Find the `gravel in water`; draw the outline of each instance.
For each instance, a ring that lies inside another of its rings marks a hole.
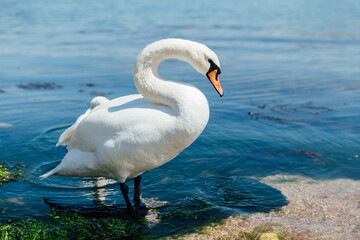
[[[351,240],[360,239],[360,181],[345,179],[326,180],[320,181],[301,176],[280,175],[276,175],[261,179],[262,182],[271,186],[281,191],[286,197],[289,203],[280,210],[268,213],[259,213],[253,214],[246,218],[240,217],[231,217],[225,220],[225,224],[215,227],[210,227],[206,230],[206,234],[192,234],[184,236],[180,239],[239,239],[239,233],[243,231],[248,232],[259,226],[271,226],[275,232],[286,232],[287,236],[295,239],[330,240],[347,239]]]

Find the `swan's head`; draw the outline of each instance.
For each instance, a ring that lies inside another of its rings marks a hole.
[[[221,97],[223,96],[223,91],[221,87],[219,79],[219,75],[221,74],[221,70],[219,66],[211,59],[208,60],[208,61],[210,64],[209,68],[206,74],[207,77],[210,81],[214,87]]]
[[[192,63],[191,63],[196,70],[206,76],[214,87],[221,97],[223,96],[223,91],[219,81],[219,76],[221,73],[220,64],[217,56],[214,52],[204,45],[196,42],[196,46],[190,54],[191,54]]]
[[[221,72],[220,68],[220,64],[217,55],[213,51],[206,46],[200,43],[192,41],[181,39],[177,39],[172,38],[160,40],[148,45],[139,55],[135,66],[134,71],[138,72],[142,70],[139,66],[148,65],[152,65],[155,69],[162,60],[170,58],[176,58],[185,61],[189,63],[199,72],[207,77],[210,81],[220,96],[223,96],[223,91],[220,84],[219,79],[219,75]]]

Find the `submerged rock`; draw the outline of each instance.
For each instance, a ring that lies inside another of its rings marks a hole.
[[[278,234],[272,233],[264,233],[260,235],[259,240],[277,240],[279,239],[277,235]]]
[[[92,91],[91,90],[90,95],[95,96],[106,96],[106,93],[96,91]]]
[[[62,88],[62,85],[60,85],[53,83],[29,83],[25,85],[23,84],[19,84],[18,87],[24,89],[34,89],[47,90],[58,89]]]
[[[297,154],[306,156],[311,157],[323,157],[323,155],[319,153],[304,149],[296,150],[297,149],[291,151]]]

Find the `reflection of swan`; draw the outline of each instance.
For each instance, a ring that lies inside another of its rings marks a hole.
[[[134,78],[136,87],[141,95],[129,95],[106,102],[89,111],[79,123],[74,134],[68,144],[68,152],[61,162],[56,168],[40,177],[45,178],[55,174],[68,176],[91,177],[105,177],[119,180],[121,190],[126,202],[128,211],[134,211],[128,197],[128,188],[124,182],[128,179],[134,178],[135,186],[134,200],[136,205],[140,204],[141,195],[140,188],[141,174],[146,171],[160,166],[174,158],[197,138],[206,126],[209,116],[209,107],[205,96],[196,88],[190,85],[162,80],[157,73],[157,68],[162,59],[175,58],[188,62],[199,72],[206,75],[219,94],[223,95],[218,76],[220,74],[219,61],[215,53],[202,44],[190,41],[178,39],[164,39],[148,45],[138,56],[134,69]]]
[[[93,199],[94,204],[100,205],[104,204],[105,198],[107,194],[106,188],[103,187],[109,183],[109,181],[108,180],[102,177],[99,177],[94,179],[94,185],[92,189],[94,200]]]
[[[63,132],[59,138],[59,140],[56,146],[63,145],[67,145],[75,132],[77,127],[82,120],[89,114],[89,112],[97,106],[108,101],[109,101],[106,97],[100,96],[96,96],[98,97],[93,98],[90,103],[90,109],[89,109],[83,114],[78,117],[75,123]]]

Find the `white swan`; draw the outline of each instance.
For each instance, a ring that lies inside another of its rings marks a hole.
[[[78,117],[74,124],[65,130],[60,136],[57,145],[56,143],[56,147],[60,145],[65,146],[67,145],[75,132],[79,124],[90,112],[93,109],[97,106],[110,100],[105,97],[101,96],[97,96],[92,99],[90,103],[90,108],[83,114]]]
[[[133,212],[133,207],[128,197],[128,188],[125,184],[125,180],[134,178],[135,184],[134,200],[136,205],[140,204],[141,198],[140,189],[141,173],[160,166],[173,159],[199,136],[204,129],[209,119],[209,108],[207,100],[203,93],[193,86],[161,79],[157,73],[157,68],[160,62],[169,58],[176,58],[188,62],[199,72],[207,77],[220,95],[224,94],[219,82],[220,65],[216,54],[204,45],[196,42],[179,39],[165,39],[150,44],[138,55],[134,70],[134,77],[136,88],[140,94],[125,96],[108,101],[96,107],[87,113],[79,122],[68,144],[68,152],[57,167],[39,178],[43,179],[55,174],[67,176],[90,177],[105,177],[120,180],[120,188],[126,202],[128,211]]]

